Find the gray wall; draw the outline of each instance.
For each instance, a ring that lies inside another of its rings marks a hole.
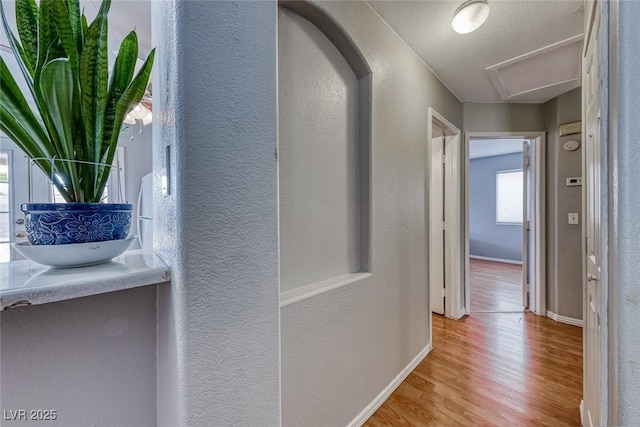
[[[566,177],[582,177],[582,148],[572,152],[564,151],[561,146],[568,140],[574,139],[581,141],[581,134],[559,137],[558,125],[581,120],[581,89],[577,88],[544,104],[547,111],[547,271],[547,309],[557,314],[577,319],[582,319],[582,229],[581,225],[568,225],[568,213],[575,212],[580,213],[582,222],[582,187],[566,187]]]
[[[278,20],[279,66],[279,191],[281,292],[360,270],[359,195],[358,163],[359,83],[350,66],[333,44],[319,29],[296,13],[280,8]]]
[[[603,166],[608,173],[602,178],[603,194],[606,198],[603,204],[602,245],[601,252],[603,260],[603,296],[601,312],[606,314],[602,320],[602,370],[608,374],[608,425],[634,425],[640,417],[640,341],[637,334],[640,329],[640,229],[638,225],[638,213],[640,209],[640,198],[638,190],[640,186],[638,138],[640,131],[640,81],[637,76],[640,65],[640,33],[637,29],[637,24],[640,19],[640,3],[633,1],[610,1],[603,4],[605,16],[610,16],[609,45],[608,70],[604,69],[605,83],[603,104],[604,136],[602,140],[603,150]],[[605,20],[602,26],[607,40]],[[607,83],[609,83],[609,92],[607,97]]]
[[[462,105],[371,9],[365,2],[316,2],[316,5],[343,28],[359,49],[372,71],[372,225],[371,277],[282,307],[282,405],[284,426],[344,426],[351,422],[430,341],[427,279],[425,181],[428,150],[426,128],[427,110],[431,106],[457,126],[462,126]],[[280,40],[279,53],[281,63],[290,59],[312,63],[330,55],[327,51],[317,52],[324,42],[315,32],[308,32],[294,44]],[[331,115],[316,114],[305,117],[304,127],[309,131],[325,128]],[[297,105],[286,107],[314,111],[333,107],[322,97],[320,105],[309,105],[310,101],[300,99]],[[284,122],[288,116],[286,111],[280,111],[281,126],[290,126]],[[286,90],[286,85],[281,81],[280,91]]]
[[[140,288],[66,301],[4,311],[0,316],[0,378],[1,409],[57,409],[57,420],[38,424],[64,427],[115,426],[125,425],[147,427],[156,426],[156,286]],[[22,422],[26,425],[37,425],[32,422]],[[18,421],[7,425],[22,424]]]
[[[277,101],[277,6],[275,2],[211,1],[168,0],[152,3],[153,43],[158,48],[154,70],[154,130],[153,134],[154,170],[154,248],[172,268],[172,284],[160,291],[158,298],[158,420],[161,426],[276,426],[280,424],[280,325],[278,264]],[[171,194],[163,197],[160,190],[167,144],[170,148]]]
[[[480,104],[470,103],[464,103],[464,132],[498,132],[521,131],[544,131],[546,128],[546,118],[544,106],[541,104],[511,104],[503,103],[499,104],[485,103]]]
[[[518,261],[522,261],[522,225],[514,225],[496,224],[496,172],[504,170],[522,169],[522,154],[516,153],[505,155],[474,159],[470,161],[469,196],[470,255]],[[487,143],[483,141],[471,141],[476,144]]]

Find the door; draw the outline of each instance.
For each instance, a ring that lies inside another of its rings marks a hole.
[[[528,140],[523,140],[523,162],[522,177],[523,181],[522,200],[522,207],[523,211],[522,218],[522,279],[523,283],[522,288],[522,304],[525,309],[529,307],[530,295],[530,285],[529,264],[531,248],[530,241],[530,229],[531,219],[530,198],[531,194],[530,189],[530,144]]]
[[[444,150],[445,145],[443,136],[439,136],[432,139],[431,174],[430,194],[429,247],[429,272],[430,294],[432,311],[438,314],[444,314],[445,282],[445,208],[444,197],[445,191],[444,187],[445,183]]]
[[[585,426],[602,426],[600,410],[600,316],[601,312],[600,289],[600,170],[600,99],[601,85],[599,42],[600,23],[599,4],[593,8],[593,25],[584,51],[583,64],[583,113],[584,129],[586,133],[584,152],[585,184],[584,190],[585,204],[585,257],[586,275],[584,299],[584,402]]]

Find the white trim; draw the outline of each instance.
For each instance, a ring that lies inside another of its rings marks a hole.
[[[346,427],[359,427],[363,425],[391,395],[395,390],[409,375],[432,350],[432,346],[430,342],[426,347],[422,349],[418,355],[378,394]]]
[[[428,111],[427,134],[427,147],[430,147],[434,132],[434,121],[439,122],[447,133],[444,137],[445,141],[446,162],[445,167],[445,182],[448,196],[445,201],[445,222],[446,226],[445,247],[450,260],[445,269],[445,283],[450,284],[445,290],[445,316],[458,320],[465,315],[464,307],[461,300],[462,284],[464,276],[464,261],[462,257],[461,210],[460,197],[462,185],[460,173],[461,155],[462,150],[461,131],[433,108],[429,107]],[[425,206],[430,207],[431,179],[431,149],[427,149],[425,185]],[[429,231],[429,213],[425,214],[426,228]],[[427,253],[429,258],[429,238],[426,242]],[[431,314],[431,302],[429,302],[429,311]],[[431,322],[429,327],[431,335]]]
[[[546,316],[553,320],[558,322],[580,327],[583,327],[583,320],[569,317],[561,315],[559,315],[551,311],[547,311]]]
[[[280,293],[280,307],[284,307],[307,299],[338,288],[372,277],[372,273],[351,273],[307,285]]]
[[[546,132],[466,132],[464,142],[464,164],[462,178],[464,189],[464,277],[463,283],[465,295],[465,308],[466,314],[470,314],[470,287],[468,281],[470,276],[469,261],[470,252],[469,231],[469,186],[468,180],[469,172],[469,139],[508,138],[519,138],[533,140],[531,152],[532,179],[533,187],[536,189],[532,206],[534,214],[531,230],[534,246],[532,273],[532,283],[530,307],[531,311],[539,315],[544,315],[546,311],[546,289],[545,268],[546,228],[545,215],[546,211],[545,200],[545,174]]]
[[[469,259],[474,259],[488,261],[494,262],[511,264],[518,265],[522,265],[523,263],[522,261],[505,259],[496,258],[481,256],[473,255],[469,255]]]

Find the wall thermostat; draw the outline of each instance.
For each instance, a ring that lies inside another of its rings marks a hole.
[[[563,145],[563,149],[566,151],[573,151],[577,150],[580,146],[580,142],[576,140],[568,140],[570,141],[566,141]]]

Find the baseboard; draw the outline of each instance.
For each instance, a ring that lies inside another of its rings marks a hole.
[[[567,324],[580,327],[583,327],[583,320],[572,318],[565,316],[559,315],[553,312],[549,311],[547,311],[545,315],[553,320],[558,322]]]
[[[522,261],[503,259],[488,257],[473,255],[469,255],[470,260],[471,259],[475,259],[495,262],[512,264],[521,265],[523,264]]]
[[[409,375],[430,352],[432,349],[432,345],[428,344],[379,394],[346,426],[349,427],[360,427],[376,412],[395,390]]]
[[[585,426],[584,419],[584,412],[583,414],[584,408],[584,400],[581,400],[579,406],[580,416],[581,422],[581,426]]]

